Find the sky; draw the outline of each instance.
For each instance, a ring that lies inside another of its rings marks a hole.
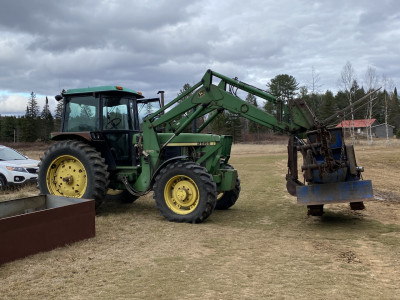
[[[148,98],[156,97],[159,90],[164,90],[167,102],[175,98],[185,83],[194,84],[200,81],[206,70],[210,69],[264,89],[270,80],[280,74],[288,74],[295,77],[300,86],[310,86],[312,79],[312,68],[319,79],[318,87],[321,92],[340,89],[339,78],[345,64],[350,61],[360,85],[365,82],[365,74],[368,67],[372,67],[380,78],[383,74],[392,80],[395,86],[400,85],[400,1],[380,0],[291,1],[235,0],[214,1],[210,0],[134,0],[68,0],[58,1],[36,0],[1,0],[0,21],[0,115],[24,115],[30,92],[35,91],[41,110],[47,95],[52,110],[57,105],[53,97],[65,89],[103,85],[120,85],[140,91]]]

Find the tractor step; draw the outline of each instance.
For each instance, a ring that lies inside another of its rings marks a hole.
[[[302,186],[296,186],[297,202],[300,205],[314,206],[335,203],[357,203],[369,200],[373,200],[372,182],[369,180],[365,180],[361,181],[352,181],[331,183]],[[360,205],[351,205],[351,209],[362,209]]]

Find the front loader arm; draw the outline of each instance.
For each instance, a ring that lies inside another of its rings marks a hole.
[[[273,96],[262,90],[237,80],[229,78],[213,71],[208,70],[200,82],[149,117],[149,120],[154,128],[163,124],[169,124],[172,131],[178,134],[193,120],[213,112],[218,113],[227,110],[271,129],[291,133],[303,132],[314,126],[314,116],[302,100],[293,100],[288,105],[284,105],[282,101],[278,100]],[[268,101],[275,103],[279,108],[276,117],[270,114],[257,108],[243,100],[231,92],[226,91],[227,86],[242,90]],[[188,97],[169,111],[165,111],[184,97]],[[221,80],[217,86],[213,84],[213,77]],[[290,117],[288,121],[283,121],[284,116]]]

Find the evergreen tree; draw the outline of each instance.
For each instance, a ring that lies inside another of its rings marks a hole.
[[[240,141],[242,137],[241,133],[242,129],[242,125],[240,116],[237,114],[227,113],[226,126],[226,134],[230,134],[233,138],[233,142],[236,143]]]
[[[389,108],[388,117],[388,121],[389,125],[395,126],[396,130],[400,130],[400,100],[397,93],[397,88],[395,87],[393,92],[391,96]]]
[[[285,74],[280,74],[271,80],[267,85],[270,93],[278,99],[278,103],[277,103],[275,116],[279,119],[289,123],[290,116],[283,113],[283,106],[287,104],[291,100],[294,98],[298,89],[298,84],[296,80],[293,76]]]
[[[36,94],[32,91],[29,98],[26,110],[25,118],[20,118],[19,121],[21,126],[22,134],[22,141],[32,142],[36,140],[39,136],[40,126],[38,120],[40,117],[40,113],[39,115],[40,110],[36,98]]]
[[[335,98],[332,92],[328,90],[327,90],[325,94],[322,97],[322,102],[320,110],[319,119],[322,121],[334,114],[337,108],[336,106],[335,99]],[[336,122],[339,123],[339,121]]]
[[[288,100],[292,99],[296,94],[297,89],[298,91],[298,84],[295,78],[291,75],[283,74],[279,74],[281,75],[278,75],[270,81],[267,85],[271,94],[287,103]]]
[[[266,101],[265,105],[264,106],[264,110],[268,113],[275,116],[276,114],[276,109],[273,103],[269,101]]]
[[[35,118],[39,117],[39,111],[40,111],[37,100],[36,99],[36,94],[32,91],[29,98],[25,116],[31,118]]]
[[[225,112],[220,113],[210,124],[211,132],[214,134],[220,135],[223,134],[227,134],[226,129],[227,131],[227,125],[228,113],[224,111]]]
[[[63,110],[64,104],[63,106],[63,101],[59,101],[56,107],[54,121],[54,129],[55,131],[59,131],[61,128],[61,123]]]
[[[146,115],[148,115],[152,113],[153,112],[152,103],[153,102],[148,102],[146,105]]]
[[[40,138],[45,141],[51,140],[50,139],[50,134],[53,130],[54,124],[54,120],[49,108],[48,99],[46,96],[46,101],[42,111],[41,114],[41,119],[40,121],[42,125],[41,127]]]
[[[258,129],[258,124],[252,121],[247,120],[249,119],[244,119],[244,124],[246,124],[249,133],[256,133]],[[248,103],[258,108],[257,98],[252,94],[248,93],[248,94],[245,100]]]
[[[186,83],[184,84],[182,89],[180,89],[179,93],[176,95],[178,96],[182,95],[184,93],[188,90],[192,88],[192,86],[188,83]],[[179,103],[190,97],[193,94],[191,93],[187,95],[177,102]]]
[[[42,120],[43,119],[48,119],[51,115],[51,119],[52,117],[49,107],[48,101],[48,97],[46,97],[46,101],[40,116]]]
[[[39,131],[40,126],[38,126],[40,119],[39,119],[25,116],[18,119],[19,121],[20,126],[21,130],[21,141],[24,142],[32,142],[36,141],[39,135],[38,133]]]
[[[365,91],[363,87],[360,88],[356,80],[354,80],[352,88],[352,92],[354,95],[354,102],[365,96]],[[370,117],[366,115],[366,109],[358,109],[354,114],[355,119],[366,119]],[[359,105],[354,108],[356,109]]]
[[[14,116],[5,116],[7,117],[2,117],[1,131],[0,132],[1,137],[1,141],[6,142],[12,142],[14,141],[14,137],[17,131],[18,125],[18,121],[16,117]]]
[[[204,122],[204,118],[202,117],[193,121],[191,125],[189,125],[185,128],[184,132],[195,132],[198,127],[201,126]],[[193,87],[188,83],[186,83],[176,96],[180,96],[181,95]],[[193,93],[189,93],[189,94],[185,96],[177,102],[180,103],[192,96]],[[194,113],[195,109],[195,107],[193,110]]]
[[[338,110],[342,110],[343,109],[349,105],[348,103],[348,99],[346,93],[342,91],[338,91],[336,95],[335,96],[335,100]]]

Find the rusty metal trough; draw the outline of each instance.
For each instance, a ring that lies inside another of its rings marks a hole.
[[[40,195],[38,196],[0,202],[0,265],[7,262],[40,252],[51,250],[58,247],[95,236],[95,205],[94,200],[71,198],[49,195]]]

